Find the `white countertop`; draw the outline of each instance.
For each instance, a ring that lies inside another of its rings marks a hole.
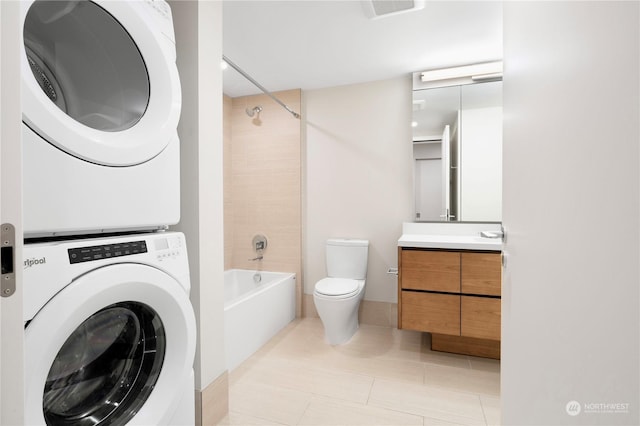
[[[405,234],[398,240],[398,246],[403,247],[426,248],[458,249],[463,250],[473,250],[502,251],[502,243],[501,239],[486,238],[478,236],[444,235]]]
[[[500,231],[500,224],[491,223],[406,223],[403,226],[403,234],[398,241],[398,247],[429,248],[468,250],[497,251],[502,251],[502,240],[498,238],[487,238],[479,236],[481,231]]]

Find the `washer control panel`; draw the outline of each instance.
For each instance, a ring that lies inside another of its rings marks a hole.
[[[146,241],[143,240],[139,241],[133,241],[113,244],[109,244],[85,247],[72,248],[68,249],[68,254],[70,263],[73,264],[92,261],[132,255],[143,253],[147,253],[147,246]]]

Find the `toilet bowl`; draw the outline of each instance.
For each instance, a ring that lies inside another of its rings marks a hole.
[[[314,290],[314,304],[325,329],[325,341],[333,346],[348,342],[358,329],[358,310],[360,302],[364,296],[368,249],[368,241],[364,240],[342,239],[332,239],[327,241],[326,250],[327,269],[328,277],[320,280],[316,283]]]
[[[318,314],[322,320],[325,331],[325,340],[332,345],[337,345],[345,343],[353,336],[358,327],[358,312],[359,304],[363,297],[365,284],[365,280],[354,280],[338,278],[324,278],[317,283],[314,292],[314,301]],[[331,294],[324,294],[319,288],[332,287]],[[344,287],[344,291],[339,289]]]

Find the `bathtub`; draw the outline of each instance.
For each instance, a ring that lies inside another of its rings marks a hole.
[[[225,348],[227,368],[230,372],[243,362],[295,318],[296,309],[295,304],[295,274],[248,270],[232,269],[224,272],[224,291],[225,299],[224,310]]]

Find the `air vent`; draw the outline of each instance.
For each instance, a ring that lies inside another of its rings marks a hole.
[[[366,15],[371,19],[395,15],[401,13],[418,10],[423,8],[426,0],[368,0],[362,2]]]

